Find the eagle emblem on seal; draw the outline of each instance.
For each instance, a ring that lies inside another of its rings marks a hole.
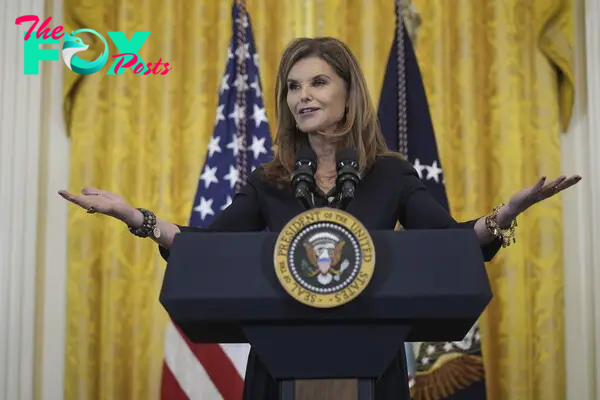
[[[342,239],[332,248],[324,247],[317,249],[310,244],[306,242],[303,243],[306,253],[308,261],[311,267],[307,273],[308,277],[315,277],[321,284],[326,285],[330,283],[332,279],[337,281],[342,273],[347,267],[349,263],[347,260],[340,264],[342,253],[345,243]]]

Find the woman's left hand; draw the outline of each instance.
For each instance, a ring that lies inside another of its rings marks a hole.
[[[570,177],[562,176],[550,182],[546,182],[546,177],[542,177],[535,185],[524,188],[512,196],[507,205],[508,208],[514,216],[520,214],[535,204],[553,196],[566,189],[574,185],[580,181],[582,177],[578,175],[575,175]]]

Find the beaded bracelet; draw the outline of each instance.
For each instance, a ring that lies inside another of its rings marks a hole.
[[[516,243],[515,234],[515,229],[517,225],[516,219],[513,220],[510,225],[506,229],[502,229],[499,225],[497,219],[499,210],[505,204],[500,204],[499,206],[495,207],[491,215],[486,217],[485,222],[487,228],[490,233],[496,237],[502,240],[502,247],[504,248],[510,246],[512,239],[512,243]]]
[[[155,214],[148,210],[141,208],[137,208],[142,214],[144,219],[141,227],[137,228],[131,227],[133,226],[128,226],[129,231],[133,234],[139,237],[144,238],[150,236],[153,232],[156,226],[156,218]]]

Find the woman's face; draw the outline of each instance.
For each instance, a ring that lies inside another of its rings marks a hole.
[[[342,78],[336,74],[327,62],[317,57],[310,57],[298,61],[290,70],[287,82],[287,103],[299,129],[304,132],[310,133],[318,131],[325,132],[332,132],[344,116],[347,98],[346,86]]]

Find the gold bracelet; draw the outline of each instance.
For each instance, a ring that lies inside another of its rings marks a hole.
[[[485,223],[488,230],[493,236],[502,240],[502,247],[504,248],[510,246],[512,239],[512,243],[516,243],[515,234],[515,229],[517,225],[516,219],[513,220],[508,228],[502,229],[499,225],[497,219],[499,210],[505,204],[501,204],[494,208],[491,215],[488,215],[485,220]]]

